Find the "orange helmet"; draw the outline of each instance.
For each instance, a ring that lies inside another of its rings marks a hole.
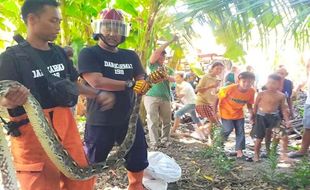
[[[97,37],[97,40],[100,35],[106,36],[111,35],[119,35],[123,37],[125,37],[129,36],[130,26],[125,21],[124,23],[124,18],[122,12],[114,9],[106,9],[102,11],[101,11],[99,15],[99,19],[94,21],[93,24],[94,37],[98,36]]]

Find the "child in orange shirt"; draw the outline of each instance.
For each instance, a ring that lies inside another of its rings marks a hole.
[[[224,88],[220,89],[218,97],[219,99],[219,110],[221,118],[222,124],[222,134],[225,141],[226,141],[231,132],[235,129],[236,137],[236,142],[235,149],[237,153],[237,158],[246,159],[244,155],[242,150],[245,149],[245,142],[244,119],[243,107],[246,104],[249,111],[251,115],[251,121],[253,121],[253,113],[252,104],[254,104],[254,99],[255,91],[252,87],[255,80],[255,75],[250,72],[241,72],[238,77],[238,83],[224,87]]]

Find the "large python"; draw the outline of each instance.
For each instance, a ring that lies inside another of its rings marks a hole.
[[[4,187],[5,190],[16,190],[18,189],[16,177],[14,168],[11,156],[10,157],[10,152],[4,131],[3,130],[0,125],[0,164],[2,179],[2,183]],[[6,116],[8,114],[4,111],[2,112],[0,112],[0,113],[2,116]]]
[[[85,167],[81,167],[74,161],[61,144],[53,129],[49,124],[44,116],[42,108],[35,98],[30,94],[27,101],[23,106],[28,116],[29,120],[38,139],[48,156],[54,164],[63,174],[72,179],[77,179],[81,180],[90,178],[97,174],[101,173],[108,168],[106,162],[98,163]],[[129,125],[126,137],[116,153],[107,158],[108,165],[118,165],[131,148],[135,139],[136,125],[139,113],[139,109],[142,96],[138,95],[135,100],[135,102],[129,122]],[[0,129],[0,159],[1,157],[0,165],[2,176],[2,181],[5,185],[5,189],[10,190],[16,190],[18,189],[16,181],[16,177],[11,156],[8,149],[8,144],[2,129]],[[21,84],[15,81],[4,80],[0,82],[0,99],[5,96],[9,89],[12,87],[20,86]],[[147,81],[151,82],[158,82],[158,77],[165,77],[162,71],[154,71],[161,74],[159,76],[151,74]],[[7,117],[7,112],[0,105],[0,116]]]

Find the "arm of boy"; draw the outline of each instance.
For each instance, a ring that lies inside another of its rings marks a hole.
[[[287,104],[286,97],[284,94],[281,99],[280,106],[283,116],[284,120],[285,120],[286,128],[291,128],[291,124],[289,118],[289,109]]]
[[[292,97],[291,97],[287,98],[287,99],[289,111],[289,114],[290,118],[294,119],[292,118],[296,117],[294,115],[293,106]]]
[[[263,94],[263,92],[259,92],[255,100],[253,111],[254,116],[257,112],[258,107],[259,103],[262,98]]]
[[[217,98],[215,102],[214,109],[215,114],[219,115],[218,110],[219,99]]]
[[[254,99],[255,95],[255,91],[256,90],[252,89],[252,93],[250,94],[250,98],[247,103],[247,107],[250,114],[250,123],[253,124],[254,124],[254,117],[255,119],[254,114],[253,107],[252,107],[254,103],[255,105]]]
[[[254,114],[252,104],[248,103],[247,106],[248,111],[250,114],[250,123],[253,124],[254,124]]]
[[[289,92],[289,96],[287,98],[287,102],[289,111],[289,115],[290,119],[294,119],[295,116],[294,115],[293,107],[292,92],[294,88],[294,86],[292,82],[293,81],[289,81],[291,82],[291,91]]]

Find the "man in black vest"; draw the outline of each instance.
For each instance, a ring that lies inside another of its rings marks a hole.
[[[66,177],[58,170],[47,156],[34,133],[30,123],[28,122],[25,110],[21,107],[27,100],[29,93],[33,94],[43,108],[45,115],[50,122],[64,147],[74,160],[81,166],[87,166],[88,164],[74,118],[69,107],[59,106],[52,98],[49,92],[46,77],[34,62],[22,60],[17,56],[18,46],[13,46],[0,55],[0,80],[14,80],[19,82],[25,86],[10,88],[5,97],[0,100],[0,105],[8,108],[9,113],[12,121],[21,124],[18,128],[20,136],[11,138],[11,147],[18,179],[22,190],[88,190],[93,189],[94,183],[94,178],[85,181],[73,180]],[[59,4],[54,0],[26,0],[22,7],[22,16],[27,26],[27,41],[30,45],[26,48],[32,48],[40,56],[43,61],[44,65],[50,73],[61,78],[65,78],[69,75],[71,81],[75,82],[78,77],[78,73],[66,57],[64,51],[55,51],[49,42],[55,40],[60,30],[60,24],[61,18],[58,8]],[[79,92],[83,94],[97,102],[102,110],[112,108],[114,103],[115,98],[113,94],[102,90],[98,90],[94,88],[78,85]]]

